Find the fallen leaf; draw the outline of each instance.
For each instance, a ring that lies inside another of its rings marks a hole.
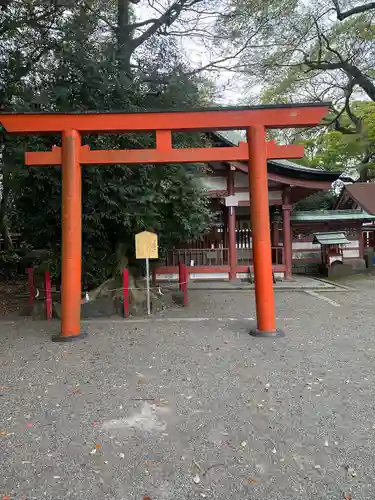
[[[152,499],[148,496],[146,496],[142,499],[145,500],[150,500]]]
[[[194,458],[192,461],[192,462],[195,467],[201,472],[202,470],[199,464],[199,463],[196,462]]]
[[[101,447],[101,445],[99,444],[95,444],[95,447],[98,451]]]
[[[10,388],[6,386],[0,386],[0,390],[6,390]],[[4,498],[6,498],[5,496]]]
[[[343,493],[343,496],[344,500],[352,500],[352,498],[351,494],[347,494]]]
[[[256,479],[252,478],[251,478],[247,480],[248,484],[255,485],[253,484],[257,484],[258,481]]]
[[[146,382],[146,377],[141,373],[137,372],[136,374],[137,378],[137,384],[145,384]]]
[[[345,468],[348,473],[349,474],[353,477],[356,477],[357,473],[355,472],[354,468],[348,465],[346,466],[345,467]]]
[[[0,436],[8,436],[8,432],[6,431],[0,431]]]
[[[79,388],[73,388],[72,391],[73,394],[76,394],[81,392],[81,389]]]

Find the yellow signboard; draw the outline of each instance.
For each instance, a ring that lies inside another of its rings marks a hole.
[[[158,259],[158,238],[156,234],[146,231],[139,233],[135,236],[136,258],[139,259]]]

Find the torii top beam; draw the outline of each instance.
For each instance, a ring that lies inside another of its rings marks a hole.
[[[326,114],[329,108],[329,103],[310,103],[306,104],[287,104],[246,107],[204,108],[190,111],[146,112],[129,113],[125,112],[50,113],[0,113],[0,120],[8,133],[54,133],[66,130],[76,130],[83,133],[102,132],[127,132],[165,130],[174,130],[178,131],[189,130],[219,130],[244,129],[256,125],[268,128],[283,128],[306,127],[317,125]]]

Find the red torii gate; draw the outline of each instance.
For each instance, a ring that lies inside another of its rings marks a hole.
[[[265,132],[267,128],[283,128],[306,127],[317,125],[328,111],[329,104],[304,104],[207,109],[187,111],[125,113],[121,112],[55,113],[0,113],[1,122],[8,133],[62,133],[62,147],[53,147],[51,152],[28,152],[25,156],[26,165],[62,165],[62,289],[61,334],[53,340],[68,341],[84,336],[80,329],[82,233],[82,210],[81,165],[98,164],[191,163],[197,162],[247,160],[249,164],[249,190],[251,201],[251,223],[253,242],[257,327],[251,334],[261,336],[281,336],[282,332],[276,330],[272,270],[268,194],[267,158],[299,158],[303,156],[303,147],[299,145],[278,146],[273,142],[267,142]],[[172,131],[190,131],[227,130],[244,128],[247,132],[248,143],[240,143],[238,147],[198,148],[176,149],[172,148]],[[156,135],[156,149],[144,150],[103,150],[93,151],[87,146],[81,145],[81,133],[106,133],[142,132],[154,131]]]

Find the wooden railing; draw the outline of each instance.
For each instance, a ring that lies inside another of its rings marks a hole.
[[[161,262],[162,265],[169,266],[176,266],[181,262],[189,266],[223,266],[229,264],[228,258],[229,254],[228,248],[222,248],[212,249],[208,248],[202,249],[196,249],[187,248],[183,249],[173,249],[168,251],[164,262]],[[237,248],[237,261],[238,265],[251,265],[253,261],[252,249],[248,248]],[[273,265],[279,265],[283,264],[283,247],[272,247],[272,261]]]
[[[186,248],[184,249],[175,249],[167,251],[164,265],[169,266],[176,266],[181,262],[189,266],[219,266],[228,265],[228,248],[206,249],[196,249]]]
[[[238,265],[249,265],[253,264],[253,253],[252,249],[246,248],[237,248],[237,259]],[[284,248],[279,246],[277,247],[271,247],[272,261],[272,265],[282,265],[283,263]]]

